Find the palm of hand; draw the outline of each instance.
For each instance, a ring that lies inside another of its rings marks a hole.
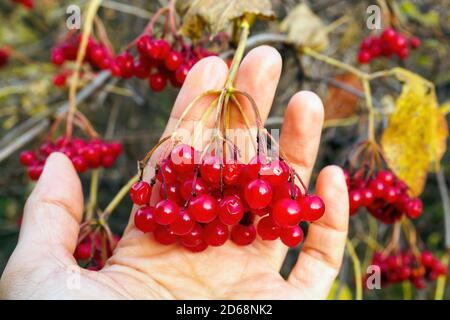
[[[113,255],[101,271],[95,272],[78,268],[72,255],[75,247],[82,213],[82,194],[80,182],[69,160],[60,154],[53,154],[48,160],[43,174],[27,203],[18,245],[10,260],[0,283],[0,297],[11,298],[71,298],[92,299],[127,298],[164,299],[168,298],[277,299],[325,298],[340,266],[346,236],[348,219],[345,182],[341,171],[333,167],[325,168],[319,175],[316,190],[325,202],[327,208],[324,217],[310,226],[303,250],[287,282],[280,276],[279,270],[287,251],[280,241],[267,242],[258,240],[249,246],[241,247],[229,242],[219,248],[210,248],[200,253],[191,253],[179,246],[161,246],[150,237],[135,229],[131,221]],[[319,99],[311,93],[303,92],[292,97],[287,109],[280,142],[296,170],[307,183],[317,153],[323,116],[323,110]],[[251,51],[244,60],[237,75],[236,87],[254,97],[259,107],[262,118],[266,119],[271,106],[281,70],[281,60],[277,52],[269,47],[261,47]],[[205,91],[222,87],[227,75],[226,64],[213,56],[202,61],[193,68],[175,104],[165,132],[171,132],[178,118],[190,100]],[[201,106],[192,112],[191,120],[199,119],[204,110]],[[70,286],[70,280],[79,273],[79,286]],[[192,123],[186,122],[183,127],[192,131]],[[234,123],[240,123],[236,114]],[[243,103],[245,109],[251,108]]]

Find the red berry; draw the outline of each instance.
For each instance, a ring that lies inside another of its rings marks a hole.
[[[281,230],[280,226],[276,224],[272,217],[268,216],[266,216],[261,219],[258,223],[257,228],[257,232],[261,238],[261,239],[266,240],[276,240],[280,235]]]
[[[385,29],[381,35],[381,39],[386,42],[388,42],[390,43],[395,41],[397,36],[397,32],[393,29],[391,28],[387,28],[389,29]]]
[[[195,184],[193,189],[193,185],[194,179],[191,179],[187,180],[181,184],[180,191],[181,197],[185,200],[189,200],[192,196],[196,196],[207,192],[207,187],[205,183],[201,178],[197,178],[196,180],[195,178]],[[192,193],[193,191],[194,189],[194,194]]]
[[[43,171],[43,166],[38,164],[34,164],[30,166],[29,166],[27,170],[28,175],[31,180],[38,180]]]
[[[223,180],[225,184],[225,185],[230,186],[235,185],[238,183],[240,175],[243,165],[237,161],[235,160],[227,160],[225,164],[224,165],[222,175],[223,173]]]
[[[80,260],[87,260],[91,258],[92,254],[92,244],[89,242],[80,242],[82,243],[78,244],[74,253],[74,255],[75,259]]]
[[[364,64],[369,63],[372,57],[371,56],[370,51],[366,50],[361,50],[358,55],[358,62],[362,64]]]
[[[144,205],[148,203],[149,203],[152,190],[152,188],[147,182],[143,181],[139,181],[135,183],[134,183],[130,190],[130,196],[133,203],[139,205]]]
[[[179,237],[182,245],[186,247],[196,247],[200,245],[204,242],[203,239],[203,231],[202,227],[198,224],[195,224],[191,231],[188,233]]]
[[[251,244],[256,238],[256,230],[254,226],[250,225],[247,226],[240,224],[233,226],[231,233],[231,239],[235,244],[243,246]]]
[[[29,150],[21,152],[19,160],[22,165],[25,166],[29,166],[36,162],[36,154],[32,151],[27,151]]]
[[[196,197],[192,198],[189,204],[188,211],[191,216],[198,222],[204,223],[208,223],[212,221],[217,217],[218,213],[218,206],[217,202],[215,198],[208,194],[203,194]]]
[[[171,51],[167,56],[165,59],[165,66],[168,70],[173,71],[177,70],[182,64],[183,62],[183,57],[180,52],[175,51]]]
[[[370,206],[373,203],[374,199],[374,195],[370,188],[363,188],[359,191],[361,191],[362,197],[362,205],[368,207],[366,206]]]
[[[163,160],[159,165],[158,171],[156,175],[157,180],[161,182],[165,182],[167,184],[173,184],[176,182],[177,178],[175,171],[171,162],[167,160]]]
[[[354,189],[356,190],[351,190],[349,193],[349,203],[350,213],[354,213],[362,206],[363,200],[362,194],[360,190],[358,189]]]
[[[195,152],[194,148],[188,145],[184,144],[179,144],[174,147],[171,153],[170,157],[171,163],[172,161],[172,166],[176,172],[180,173],[193,172],[195,165]]]
[[[149,232],[153,232],[157,226],[157,225],[154,218],[154,208],[149,206],[145,206],[140,208],[136,211],[136,212],[134,216],[134,223],[136,227],[136,228],[145,233]]]
[[[203,179],[208,183],[214,186],[218,186],[220,184],[221,174],[223,170],[222,167],[220,158],[215,156],[208,156],[207,154],[203,160],[201,165],[200,166],[200,172]]]
[[[227,240],[229,236],[229,234],[228,227],[224,224],[223,223],[216,219],[205,226],[203,230],[203,240],[204,240],[206,244],[213,246],[220,246],[224,244]]]
[[[226,196],[219,201],[218,210],[219,217],[221,222],[227,225],[234,225],[238,223],[243,218],[244,214],[244,206],[239,197],[235,195],[230,196]]]
[[[296,199],[300,202],[302,195],[300,189],[298,186],[290,182],[286,182],[274,188],[274,193],[272,201],[275,202],[281,199],[286,198]]]
[[[270,185],[265,181],[261,179],[256,179],[247,184],[244,190],[244,197],[250,208],[255,209],[261,209],[269,205],[272,199],[272,189]]]
[[[163,200],[157,203],[155,207],[154,216],[156,222],[161,225],[168,225],[172,223],[176,220],[179,213],[179,208],[177,204],[173,201],[169,199],[165,200]]]
[[[78,173],[84,173],[88,168],[88,164],[86,160],[81,156],[76,156],[72,158],[72,162],[74,166],[74,167]]]
[[[174,244],[177,240],[177,236],[166,227],[168,226],[157,226],[153,233],[153,235],[156,241],[164,245],[169,245]]]
[[[62,87],[66,85],[67,77],[67,75],[63,73],[58,74],[54,75],[53,80],[52,80],[54,85],[58,87]]]
[[[377,179],[373,179],[375,180],[371,180],[369,184],[369,187],[373,193],[376,199],[377,198],[382,198],[384,194],[384,189],[385,191],[386,186],[383,182]]]
[[[300,223],[302,217],[302,213],[300,204],[295,200],[289,198],[285,198],[278,201],[274,204],[273,209],[273,213],[272,215],[274,220],[278,225],[283,226],[291,226]]]
[[[281,241],[287,246],[290,247],[294,247],[301,243],[304,235],[302,229],[297,225],[293,226],[285,227],[281,229],[280,237]]]
[[[189,71],[189,68],[185,65],[181,65],[176,71],[175,73],[175,77],[177,81],[179,84],[183,84],[184,83]]]
[[[176,184],[172,184],[170,185],[166,185],[165,189],[163,185],[159,188],[159,192],[160,198],[165,198],[166,196],[166,190],[167,192],[167,198],[171,200],[172,200],[179,205],[183,205],[184,203],[179,191],[179,186]]]
[[[175,220],[175,221],[170,224],[169,229],[176,235],[184,235],[190,232],[194,228],[195,224],[195,222],[184,208],[183,208],[181,209],[180,209]]]
[[[324,215],[325,209],[325,205],[323,201],[319,196],[315,195],[305,195],[301,200],[301,204],[302,218],[303,220],[311,222],[315,221],[319,219]]]
[[[387,203],[391,203],[391,204],[396,202],[400,195],[400,190],[397,188],[393,186],[389,186],[384,189],[384,193],[383,198]]]
[[[376,177],[376,179],[383,182],[386,186],[390,186],[394,184],[395,180],[395,176],[391,171],[385,170],[381,170],[383,171],[379,171]]]
[[[423,205],[422,201],[418,198],[413,198],[408,201],[406,207],[406,212],[407,216],[413,219],[415,219],[419,217],[422,213],[423,209]]]
[[[151,75],[150,76],[149,81],[149,85],[152,90],[156,92],[160,92],[161,91],[166,87],[167,83],[167,79],[163,74],[159,73],[155,73]]]
[[[412,49],[414,49],[418,48],[421,44],[421,40],[417,37],[412,37],[409,41],[409,43]]]
[[[271,186],[277,186],[287,181],[289,177],[290,170],[288,166],[284,161],[280,160],[273,160],[266,164],[262,164],[259,174],[260,174],[261,178],[271,184]]]

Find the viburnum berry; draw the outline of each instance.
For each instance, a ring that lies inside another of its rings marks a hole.
[[[301,207],[298,201],[289,198],[285,198],[277,201],[273,206],[272,211],[273,209],[273,218],[276,223],[281,226],[291,226],[300,223],[302,216],[302,212]]]
[[[200,178],[196,178],[198,179],[191,179],[187,180],[181,184],[180,188],[180,192],[181,196],[184,200],[189,200],[192,196],[196,196],[207,192],[208,188],[205,182]]]
[[[247,184],[244,190],[244,196],[250,208],[255,209],[261,209],[269,205],[272,199],[272,189],[269,183],[261,179],[256,179]]]
[[[169,245],[173,244],[177,242],[177,237],[173,232],[169,230],[167,226],[158,225],[154,231],[153,234],[155,240],[161,244],[165,245]]]
[[[168,225],[174,222],[177,218],[179,212],[179,208],[178,206],[173,200],[167,199],[168,200],[163,200],[159,201],[155,207],[154,216],[155,221],[160,225]]]
[[[361,42],[358,54],[358,62],[362,64],[368,63],[372,60],[381,56],[388,57],[392,56],[394,53],[400,60],[406,59],[409,55],[409,48],[414,49],[420,46],[420,41],[416,36],[408,39],[401,33],[391,28],[387,28],[378,36],[370,36],[366,38]]]
[[[177,144],[173,149],[170,155],[170,159],[173,167],[176,172],[180,173],[193,172],[195,165],[195,151],[193,147],[185,144]]]
[[[266,240],[275,240],[280,237],[281,230],[280,226],[274,221],[272,217],[268,216],[266,216],[261,219],[258,223],[257,228],[257,232],[261,239]]]
[[[49,141],[45,141],[34,151],[24,151],[19,158],[22,165],[28,167],[27,171],[32,180],[37,180],[39,177],[46,160],[49,155],[54,152],[60,152],[65,154],[72,162],[77,172],[82,173],[90,169],[96,168],[100,166],[105,167],[109,167],[113,165],[120,154],[122,149],[119,143],[115,142],[108,142],[97,139],[86,140],[79,138],[68,139],[64,135],[55,142]]]
[[[157,224],[154,217],[154,208],[150,206],[143,206],[145,207],[140,207],[136,212],[134,216],[134,223],[136,227],[136,228],[145,233],[149,232],[153,232],[156,228]]]
[[[324,215],[325,209],[325,205],[323,201],[320,197],[316,195],[308,194],[303,197],[300,202],[301,206],[302,220],[306,221],[313,222],[319,219]]]
[[[189,214],[198,222],[203,223],[208,223],[212,221],[217,217],[218,213],[218,207],[217,200],[209,194],[202,194],[192,198],[189,203],[188,210]]]
[[[203,239],[203,229],[199,224],[195,224],[191,231],[184,235],[180,236],[180,241],[183,246],[188,247],[196,247],[200,245],[204,242]]]
[[[176,235],[181,236],[179,235],[184,235],[190,232],[191,232],[195,225],[195,221],[193,219],[189,214],[186,209],[182,208],[181,208],[178,213],[175,220],[170,224],[169,229]]]
[[[235,244],[243,246],[251,244],[256,238],[257,233],[255,227],[252,225],[246,225],[238,224],[232,227],[231,235],[231,239]]]
[[[240,199],[237,195],[230,195],[232,196],[227,196],[220,200],[218,206],[218,211],[219,217],[221,222],[227,225],[234,225],[238,223],[243,218],[244,214],[244,206]]]
[[[347,184],[349,191],[349,198],[350,214],[356,214],[360,208],[365,207],[369,213],[384,223],[392,223],[400,219],[404,215],[412,219],[416,219],[422,214],[423,208],[422,202],[417,198],[411,198],[408,194],[408,186],[391,171],[385,170],[375,171],[373,175],[365,178],[361,176],[362,169],[358,169],[353,176],[348,174]]]
[[[130,196],[133,203],[137,205],[144,205],[149,203],[151,195],[152,188],[149,183],[148,183],[144,181],[139,181],[135,183],[131,186],[130,192]]]
[[[227,226],[220,221],[220,220],[217,219],[205,225],[204,229],[203,230],[203,239],[205,243],[211,246],[220,246],[222,245],[228,240],[229,234],[228,226]]]
[[[295,225],[293,226],[283,227],[281,230],[280,234],[280,238],[283,243],[287,246],[290,247],[294,247],[301,243],[303,240],[304,235],[302,230],[299,225]]]

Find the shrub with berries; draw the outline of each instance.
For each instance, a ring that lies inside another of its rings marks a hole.
[[[34,5],[34,0],[11,0],[14,2],[21,5],[26,8],[29,9],[33,9]]]
[[[417,49],[421,44],[420,38],[414,37],[410,38],[392,28],[387,28],[378,36],[370,36],[364,39],[361,43],[358,55],[358,59],[359,63],[364,64],[370,63],[374,59],[382,57],[390,58],[395,54],[401,61],[409,57],[410,49]]]
[[[375,142],[363,142],[356,150],[345,171],[346,181],[348,189],[350,215],[354,215],[364,208],[374,217],[384,223],[391,224],[398,221],[404,216],[413,219],[419,218],[423,210],[423,205],[421,199],[409,196],[409,187],[389,169],[382,169],[384,164],[382,154]],[[359,161],[361,157],[363,161]]]
[[[423,208],[422,201],[418,198],[408,196],[408,187],[402,180],[395,176],[393,172],[389,170],[383,170],[373,173],[373,177],[364,176],[363,171],[359,170],[351,175],[346,171],[346,179],[349,192],[349,199],[350,215],[356,214],[361,208],[365,208],[372,215],[379,220],[385,223],[393,223],[401,219],[404,215],[412,219],[416,219],[422,214]]]
[[[168,83],[177,88],[181,87],[189,71],[198,60],[215,54],[200,45],[187,44],[184,39],[177,34],[175,25],[171,26],[171,37],[164,31],[161,35],[153,31],[155,23],[162,13],[157,12],[139,37],[128,45],[128,49],[121,54],[115,55],[112,49],[106,45],[108,41],[105,39],[104,43],[96,41],[93,37],[89,37],[84,62],[94,71],[109,70],[114,77],[125,79],[136,78],[148,81],[148,84],[152,91],[159,92],[165,89]],[[67,61],[76,61],[81,39],[81,35],[69,33],[64,40],[53,47],[51,55],[51,62],[57,66],[61,66]],[[67,78],[71,75],[70,71],[63,68],[53,78],[54,86],[61,87],[66,85]],[[167,11],[165,23],[173,23],[173,11]],[[137,58],[133,53],[133,48],[137,52]]]
[[[401,283],[407,281],[411,283],[416,289],[425,289],[427,282],[434,282],[439,276],[447,274],[447,267],[429,251],[427,250],[422,252],[410,250],[404,250],[397,252],[392,252],[387,254],[382,252],[375,252],[372,259],[372,265],[377,266],[381,272],[381,285],[384,286]]]

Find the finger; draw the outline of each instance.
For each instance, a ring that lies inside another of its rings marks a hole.
[[[339,271],[342,261],[347,236],[348,224],[348,205],[347,188],[342,169],[336,166],[330,166],[323,169],[318,178],[316,190],[318,195],[324,200],[326,209],[324,216],[316,222],[309,225],[308,234],[298,260],[287,281],[302,291],[302,293],[315,298],[326,298],[327,295]]]
[[[171,134],[187,106],[197,97],[210,90],[219,89],[223,87],[228,73],[228,68],[226,64],[221,58],[212,56],[201,60],[191,69],[178,95],[174,105],[168,122],[164,132],[163,137]],[[200,120],[206,110],[213,100],[212,96],[201,99],[184,118],[181,128],[191,131],[194,126],[196,121]]]
[[[324,111],[322,103],[319,97],[312,92],[306,91],[301,91],[294,95],[291,99],[286,110],[280,138],[280,146],[288,161],[292,164],[294,168],[306,184],[308,184],[311,172],[316,159],[320,141],[324,115]]]
[[[236,89],[247,93],[254,99],[259,110],[263,123],[266,121],[272,105],[278,83],[280,78],[282,66],[282,60],[280,55],[276,49],[272,47],[264,45],[253,49],[244,57],[237,73],[235,83]],[[251,103],[244,97],[238,95],[239,100],[245,113],[248,117],[251,123],[255,124],[255,118]],[[234,124],[233,127],[241,127],[245,125],[239,111],[234,108],[232,114]]]
[[[78,176],[70,160],[63,153],[53,153],[47,158],[43,172],[32,193],[26,203],[19,237],[18,247],[24,249],[30,255],[38,255],[45,251],[47,256],[50,252],[54,257],[71,257],[75,249],[77,242],[79,230],[79,225],[82,217],[83,207],[83,198],[81,184]]]
[[[319,145],[323,120],[323,107],[320,99],[314,93],[306,91],[301,91],[293,96],[290,100],[286,109],[280,139],[280,146],[283,153],[287,158],[290,163],[302,178],[307,185],[315,160]],[[276,269],[280,269],[286,254],[288,248],[279,241],[275,241],[271,242],[260,240],[257,244],[269,249],[273,258],[273,263]]]

